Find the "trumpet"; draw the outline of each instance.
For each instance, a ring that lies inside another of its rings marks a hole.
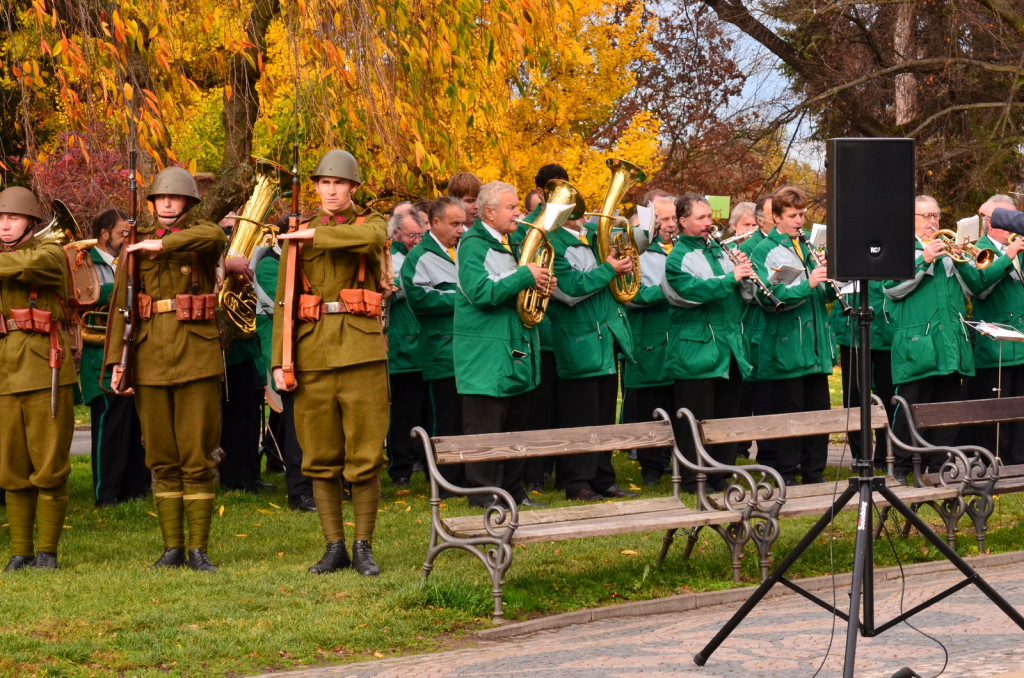
[[[578,219],[585,213],[585,204],[578,191],[568,181],[553,179],[548,182],[544,188],[544,205],[532,223],[523,221],[519,223],[529,224],[530,228],[523,242],[519,265],[535,263],[548,270],[549,274],[553,276],[554,260],[554,250],[546,236],[561,227],[567,220]],[[533,286],[519,292],[517,296],[517,312],[525,328],[532,328],[543,319],[550,297],[550,292]]]
[[[720,239],[721,229],[717,226],[713,225],[709,233],[710,238],[728,257],[735,267],[743,263],[738,256],[728,245],[731,242],[735,242],[737,238],[743,239],[747,234],[743,236],[738,236],[724,241]],[[763,281],[757,274],[756,269],[750,277],[750,279],[753,283],[772,306],[772,310],[777,313],[785,310],[786,304],[777,298]]]
[[[933,234],[933,239],[939,240],[945,244],[946,252],[952,260],[958,263],[966,263],[974,260],[978,269],[984,269],[991,265],[997,256],[993,250],[978,248],[973,242],[967,242],[960,244],[956,242],[957,234],[949,229],[940,229]]]
[[[841,307],[843,316],[848,316],[852,314],[853,308],[845,298],[838,283],[832,279],[826,279],[826,282],[833,288],[837,301]],[[801,227],[797,233],[798,239],[807,247],[818,266],[823,265],[823,258],[824,252],[811,246],[804,231]]]

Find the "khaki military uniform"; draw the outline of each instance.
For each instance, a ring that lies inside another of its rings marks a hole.
[[[70,474],[69,452],[73,431],[73,385],[77,380],[66,333],[63,329],[57,334],[64,359],[58,375],[58,392],[56,413],[52,418],[50,409],[52,370],[49,364],[50,336],[41,332],[9,329],[0,340],[0,487],[6,490],[13,556],[34,556],[33,523],[39,524],[38,550],[55,554],[67,506],[67,479]],[[9,328],[12,309],[34,308],[51,312],[53,322],[65,323],[63,300],[67,298],[70,283],[65,254],[57,244],[38,244],[30,239],[11,250],[0,251],[0,311]],[[37,295],[35,304],[30,298],[34,288]]]
[[[353,500],[356,511],[356,540],[371,539],[379,490],[379,473],[386,463],[382,447],[388,430],[389,403],[385,347],[380,319],[347,313],[325,314],[316,322],[298,322],[294,349],[297,386],[295,393],[295,422],[297,437],[303,454],[302,473],[314,479],[314,493],[328,542],[340,539],[339,526],[328,527],[322,503],[340,501],[340,486],[334,489],[341,476],[353,484]],[[376,292],[380,278],[382,250],[386,241],[386,221],[380,214],[354,205],[336,216],[320,213],[304,226],[315,230],[313,241],[302,247],[301,266],[313,294],[328,302],[339,301],[339,290],[361,288]],[[274,314],[272,368],[282,366],[283,314]],[[286,276],[279,275],[276,299],[283,300]],[[361,515],[359,494],[366,494],[366,515]],[[359,282],[360,259],[365,256],[365,278]],[[289,249],[295,241],[286,241],[282,254],[282,268]],[[329,493],[324,481],[331,481]]]
[[[215,320],[179,321],[174,312],[161,312],[140,320],[136,331],[133,368],[136,406],[140,419],[146,451],[146,463],[153,475],[154,493],[166,548],[184,548],[184,536],[178,518],[183,508],[190,525],[188,548],[205,550],[216,484],[216,462],[213,455],[218,449],[221,431],[220,386],[223,364],[219,329]],[[139,225],[139,240],[158,237],[163,239],[163,251],[153,259],[147,251],[135,251],[142,291],[156,301],[174,299],[177,294],[209,294],[214,291],[216,267],[227,237],[217,224],[190,218],[187,214],[172,228]],[[109,366],[119,363],[123,342],[124,318],[112,312],[104,363]],[[127,266],[120,266],[112,308],[124,308]],[[193,289],[194,269],[198,290]]]

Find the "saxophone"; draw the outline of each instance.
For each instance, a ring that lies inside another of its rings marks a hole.
[[[535,263],[547,269],[553,277],[554,259],[554,251],[546,236],[559,228],[568,220],[581,218],[586,210],[584,201],[577,190],[566,180],[552,179],[544,187],[544,204],[540,212],[531,224],[524,240],[519,260],[519,266]],[[542,321],[550,298],[550,292],[533,286],[517,294],[517,314],[526,328],[531,328]]]
[[[635,183],[640,183],[646,180],[646,173],[640,168],[626,161],[612,158],[605,161],[612,174],[610,183],[600,212],[593,214],[598,217],[597,240],[599,263],[607,259],[612,248],[616,250],[618,258],[629,258],[633,263],[632,273],[618,275],[608,284],[613,296],[619,303],[625,304],[631,301],[640,289],[640,254],[630,224],[623,218],[614,214],[624,196]],[[612,236],[613,228],[617,225],[624,227],[622,231]]]
[[[259,160],[254,191],[239,214],[237,215],[225,257],[244,257],[250,260],[257,246],[273,246],[276,240],[278,228],[263,223],[271,211],[280,192],[280,182],[276,173],[286,171],[271,161]],[[249,337],[255,334],[257,297],[253,286],[240,274],[226,275],[218,297],[218,305],[235,329],[238,336]]]

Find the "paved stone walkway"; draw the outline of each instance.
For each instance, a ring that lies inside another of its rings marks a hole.
[[[470,649],[275,674],[292,678],[369,678],[512,677],[631,678],[637,676],[724,678],[840,677],[843,671],[846,625],[806,599],[778,585],[769,598],[761,602],[701,669],[691,661],[749,595],[750,590],[683,595],[499,626],[480,633]],[[859,638],[856,657],[856,677],[886,678],[905,665],[926,678],[937,675],[949,658],[942,677],[1024,678],[1024,633],[973,584],[908,620],[921,632],[903,623],[874,638]],[[896,568],[875,572],[877,626],[963,578],[948,562],[908,566],[905,584]],[[1024,612],[1024,552],[974,558],[970,562],[989,583],[1019,611]],[[801,582],[824,597],[831,598],[832,579],[826,576]],[[849,577],[836,579],[838,607],[847,608]]]

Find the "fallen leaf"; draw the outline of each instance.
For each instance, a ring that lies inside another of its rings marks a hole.
[[[373,656],[377,658],[383,658],[384,656],[383,654],[378,651],[374,651]]]
[[[150,515],[155,518],[158,518],[157,514],[154,512],[146,512]]]
[[[224,505],[221,505],[219,509],[218,514],[220,517],[223,517],[225,513],[226,509]]]
[[[269,503],[267,504],[276,509],[280,509],[282,507],[271,502],[267,502]]]
[[[407,502],[399,500],[398,500],[393,503],[398,504],[406,505],[407,503]],[[404,491],[408,494],[410,492],[407,490]]]
[[[343,523],[347,526],[350,526],[355,527],[355,526],[354,522],[345,521],[347,522]]]
[[[401,489],[396,492],[396,496],[407,496],[411,495],[411,490],[407,489]],[[397,503],[406,503],[404,502],[394,502]]]
[[[269,510],[265,509],[258,509],[258,513],[264,514],[267,515],[271,515],[273,512]]]
[[[284,556],[284,552],[278,552],[277,555],[279,558]]]
[[[241,538],[245,538],[249,536],[246,534],[235,534],[234,536]]]
[[[619,552],[622,555],[626,555],[635,556],[639,554],[635,551],[631,550],[624,550]]]

